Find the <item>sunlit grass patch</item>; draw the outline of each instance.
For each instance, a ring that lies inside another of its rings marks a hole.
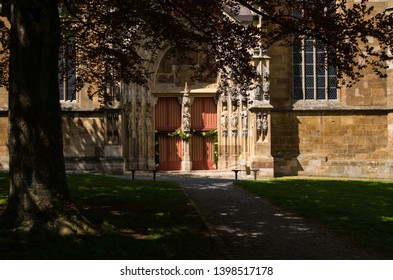
[[[276,205],[303,217],[313,222],[334,230],[349,240],[353,240],[363,245],[385,253],[393,258],[393,182],[389,181],[365,180],[311,179],[282,178],[265,181],[238,181],[237,184],[256,195],[264,198]]]
[[[385,216],[381,216],[381,221],[384,222],[393,222],[393,217],[391,216],[389,217]]]

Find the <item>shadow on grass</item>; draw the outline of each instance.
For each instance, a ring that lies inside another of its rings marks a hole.
[[[7,259],[209,259],[222,258],[213,239],[209,236],[206,228],[188,201],[184,193],[175,183],[148,181],[128,181],[110,177],[90,175],[68,175],[68,181],[72,196],[83,215],[95,224],[102,226],[103,232],[98,235],[74,236],[63,237],[57,236],[48,237],[44,240],[38,237],[32,238],[20,238],[14,234],[7,232],[0,232],[0,259]],[[0,207],[4,206],[8,190],[8,181],[7,174],[0,174]]]

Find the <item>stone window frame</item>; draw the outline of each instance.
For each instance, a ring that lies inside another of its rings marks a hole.
[[[327,60],[326,57],[326,50],[320,47],[315,39],[300,37],[293,47],[293,97],[294,101],[334,101],[339,99],[338,82],[336,70],[333,66],[326,67]]]
[[[71,37],[67,38],[67,43],[65,47],[63,46],[60,47],[59,56],[59,100],[61,103],[68,102],[77,102],[78,99],[76,87],[77,74],[76,59],[71,57],[73,56],[76,57],[77,47],[75,38],[71,36]],[[62,78],[60,73],[64,70],[64,74]],[[60,68],[64,66],[65,70]]]

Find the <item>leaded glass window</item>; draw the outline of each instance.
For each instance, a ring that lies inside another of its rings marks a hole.
[[[65,44],[60,47],[59,58],[59,100],[63,101],[67,101],[67,100],[71,101],[76,99],[76,59],[75,61],[76,55],[76,42],[74,37],[69,37],[65,40]]]
[[[327,64],[327,54],[324,48],[320,46],[312,39],[297,39],[294,44],[293,55],[294,97],[295,100],[331,100],[337,99],[337,76],[335,67]]]

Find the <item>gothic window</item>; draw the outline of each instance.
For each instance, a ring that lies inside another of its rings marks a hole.
[[[120,116],[119,112],[115,111],[111,112],[108,112],[107,115],[107,130],[106,128],[107,134],[107,144],[111,145],[115,145],[120,144],[120,131],[119,133],[120,125]]]
[[[67,101],[67,100],[71,101],[76,100],[76,42],[74,37],[68,37],[63,40],[64,44],[60,47],[59,58],[59,99],[62,101]]]
[[[317,44],[315,40],[311,39],[299,39],[294,43],[293,54],[294,88],[294,100],[334,100],[338,98],[337,93],[337,76],[335,67],[327,64],[327,54],[324,48]]]
[[[109,96],[111,102],[119,102],[121,97],[121,83],[114,81],[113,81],[108,90]]]

